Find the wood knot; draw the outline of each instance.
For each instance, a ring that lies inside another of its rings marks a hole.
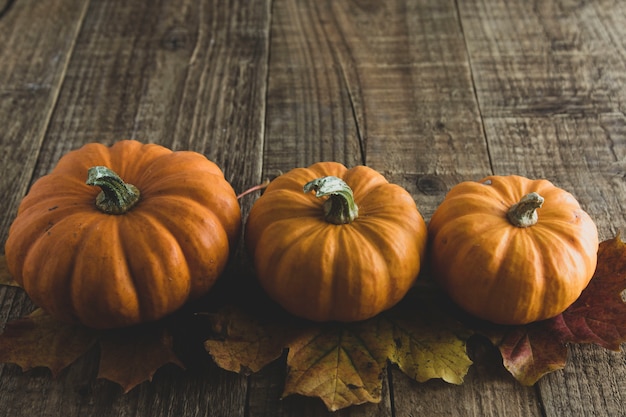
[[[432,175],[423,175],[418,178],[417,183],[417,187],[422,193],[426,195],[433,196],[443,194],[447,191],[447,187],[445,183],[439,177]]]
[[[166,50],[171,51],[176,51],[181,50],[187,48],[190,42],[189,34],[186,28],[182,27],[170,27],[161,39],[161,47]]]

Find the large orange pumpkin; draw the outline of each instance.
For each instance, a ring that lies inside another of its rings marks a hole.
[[[349,169],[336,162],[321,162],[306,168],[297,168],[273,180],[251,209],[246,226],[246,244],[253,257],[257,276],[262,286],[270,296],[292,314],[315,321],[356,321],[369,318],[393,306],[406,294],[419,273],[426,245],[426,225],[410,194],[400,186],[389,183],[381,174],[365,166],[359,166]]]
[[[9,271],[36,304],[60,320],[80,323],[93,328],[122,327],[159,319],[179,308],[187,301],[205,294],[212,286],[226,265],[230,249],[235,245],[241,226],[240,208],[234,191],[216,165],[201,154],[188,151],[174,152],[162,146],[122,140],[109,148],[101,144],[89,144],[62,157],[52,172],[36,181],[19,206],[18,213],[10,229],[5,249]]]
[[[553,317],[561,313],[577,299],[594,274],[597,260],[598,236],[596,225],[571,194],[555,186],[547,180],[532,180],[518,176],[489,176],[477,182],[464,182],[453,187],[433,215],[429,224],[430,257],[434,275],[457,304],[475,316],[500,324],[523,324]]]

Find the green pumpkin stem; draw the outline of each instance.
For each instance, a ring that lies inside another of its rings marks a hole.
[[[507,213],[507,218],[514,226],[523,228],[532,226],[536,224],[538,220],[538,217],[536,209],[540,208],[543,204],[544,198],[534,191],[521,198],[519,202],[510,207]]]
[[[304,187],[304,192],[308,193],[315,190],[315,196],[319,198],[326,196],[330,196],[324,203],[324,217],[327,222],[338,225],[352,223],[358,216],[358,208],[355,203],[353,193],[350,187],[344,181],[337,177],[331,176],[318,178],[307,183]]]
[[[125,213],[133,207],[140,199],[140,192],[134,185],[125,183],[117,174],[108,168],[103,166],[94,166],[88,170],[88,178],[86,182],[87,185],[96,186],[100,187],[102,190],[98,195],[96,199],[96,206],[103,212],[109,214],[121,214]]]

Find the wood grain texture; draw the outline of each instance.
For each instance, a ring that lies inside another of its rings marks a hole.
[[[584,1],[567,0],[513,4],[497,1],[459,2],[474,77],[483,117],[502,116],[578,116],[620,111],[625,93],[621,87],[626,79],[624,73],[616,70],[624,65],[625,52],[622,34],[626,18],[620,2],[610,0]],[[480,94],[489,90],[492,94]]]
[[[352,166],[364,163],[363,146],[363,133],[358,131],[357,120],[364,118],[358,86],[349,85],[346,76],[354,73],[354,69],[339,59],[345,59],[336,48],[343,46],[345,42],[333,21],[329,2],[299,2],[287,0],[273,1],[267,105],[264,157],[264,172],[267,177],[298,167],[307,166],[317,161],[334,160]]]
[[[52,120],[36,175],[44,175],[62,154],[92,140],[109,143],[126,138],[159,143],[174,149],[188,149],[203,153],[221,166],[237,191],[260,178],[260,165],[254,161],[261,161],[269,21],[269,2],[261,0],[252,2],[130,2],[122,4],[111,2],[94,2],[87,16],[70,64],[55,116]]]
[[[0,95],[0,118],[3,122],[0,145],[0,165],[3,171],[0,176],[1,212],[11,214],[0,217],[0,242],[4,243],[8,228],[20,200],[29,185],[31,175],[64,77],[68,61],[74,47],[76,36],[82,22],[87,4],[86,0],[70,1],[52,1],[45,4],[36,1],[4,2],[0,5]],[[49,16],[59,16],[50,20]]]

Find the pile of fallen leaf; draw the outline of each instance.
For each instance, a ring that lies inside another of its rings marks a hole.
[[[100,350],[99,377],[116,382],[126,391],[151,378],[158,369],[171,362],[183,368],[197,350],[209,355],[220,368],[241,373],[253,373],[283,356],[285,349],[287,371],[283,395],[297,394],[320,397],[331,411],[359,403],[380,401],[384,369],[391,363],[419,383],[436,377],[453,384],[461,384],[472,363],[467,353],[467,342],[474,335],[486,336],[500,351],[505,368],[522,384],[532,385],[547,373],[564,368],[567,358],[567,343],[592,343],[617,352],[626,340],[626,246],[618,236],[600,244],[597,270],[588,287],[572,306],[555,318],[522,326],[499,326],[474,319],[460,311],[425,277],[400,304],[370,320],[348,324],[307,322],[288,315],[258,294],[247,295],[228,287],[212,299],[199,302],[162,321],[129,329],[97,331],[80,326],[57,322],[40,310],[8,324],[0,336],[0,362],[18,364],[24,371],[37,367],[48,367],[54,376],[97,345]],[[4,261],[0,260],[0,285],[12,285]]]

